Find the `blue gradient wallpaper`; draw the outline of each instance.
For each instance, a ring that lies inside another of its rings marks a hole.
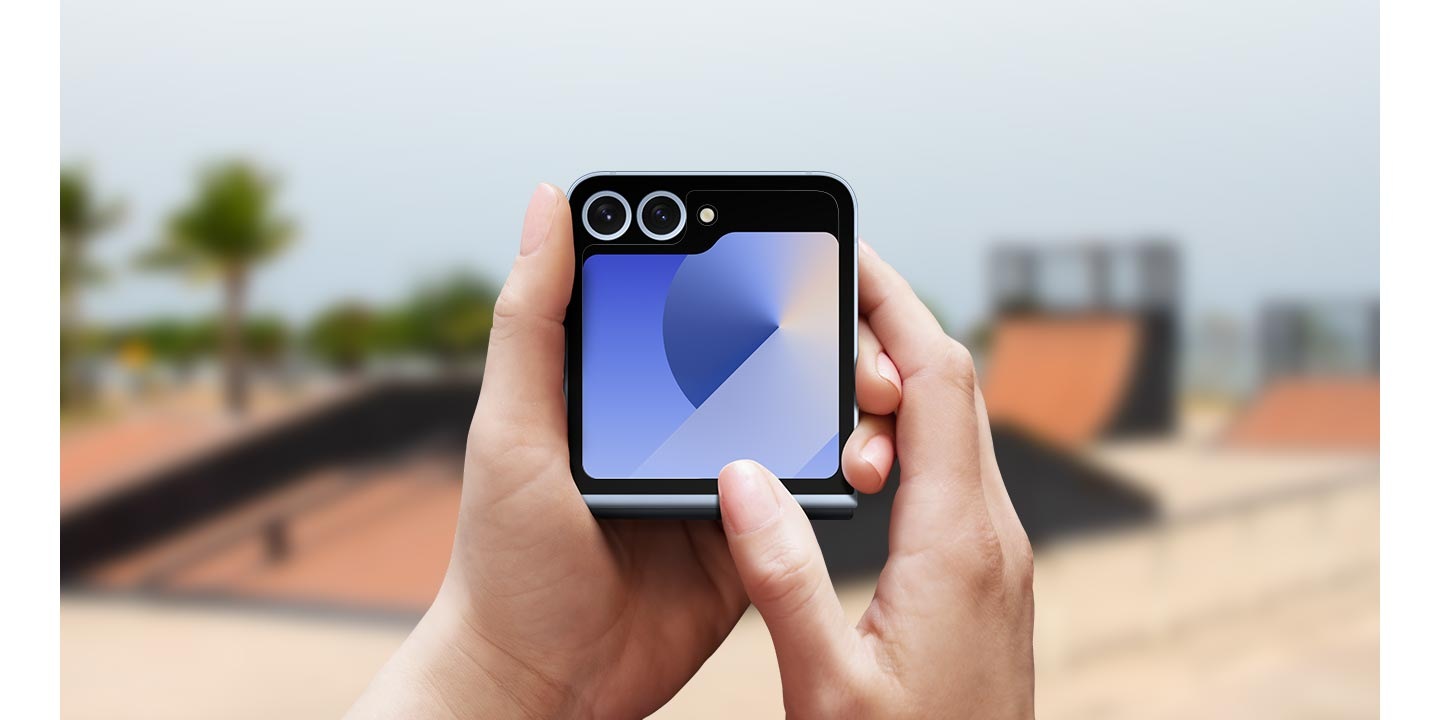
[[[839,294],[839,241],[827,232],[737,232],[724,235],[709,251],[695,255],[592,255],[582,269],[583,466],[593,478],[714,478],[725,464],[742,457],[759,461],[784,478],[831,478],[838,468]]]

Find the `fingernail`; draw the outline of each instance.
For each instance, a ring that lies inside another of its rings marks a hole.
[[[874,250],[862,239],[858,239],[858,244],[861,250],[867,254],[873,256],[878,257]]]
[[[556,189],[547,183],[541,183],[535,190],[530,201],[525,216],[520,249],[520,256],[527,256],[538,250],[548,235],[558,201]]]
[[[763,526],[779,513],[779,504],[764,470],[752,461],[736,461],[723,469],[718,483],[723,522],[736,534],[742,534]]]
[[[884,379],[894,386],[897,392],[901,391],[902,380],[897,368],[885,352],[881,351],[877,356],[876,365],[877,373]]]
[[[891,443],[889,437],[885,435],[877,435],[869,440],[862,449],[861,454],[862,459],[874,469],[879,477],[883,480],[888,472],[881,467],[886,462],[891,451]]]

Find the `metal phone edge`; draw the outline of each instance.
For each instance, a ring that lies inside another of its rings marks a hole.
[[[683,519],[718,519],[720,515],[717,494],[587,494],[582,496],[594,516],[598,518],[660,518]],[[799,494],[793,495],[811,519],[851,519],[858,505],[858,494],[852,491],[848,494]]]

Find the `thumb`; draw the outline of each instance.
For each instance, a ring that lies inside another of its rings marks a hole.
[[[564,320],[571,293],[574,273],[574,253],[569,208],[562,192],[553,185],[541,184],[535,189],[525,215],[518,255],[495,304],[494,317],[476,421],[497,420],[501,427],[491,429],[502,434],[505,427],[524,433],[526,443],[552,449],[565,445],[565,413],[563,397]]]
[[[830,580],[813,529],[799,504],[774,475],[756,462],[745,460],[729,464],[719,474],[718,489],[722,522],[737,570],[749,597],[766,622],[774,644],[783,682],[788,688],[807,682],[803,677],[826,677],[842,656],[842,645],[847,631],[843,611]]]

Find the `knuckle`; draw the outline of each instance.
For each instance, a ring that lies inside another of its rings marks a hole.
[[[495,400],[483,385],[482,386],[475,410],[468,431],[467,443],[470,448],[484,448],[501,441],[501,436],[509,432],[509,424],[501,420],[500,414],[495,408]]]
[[[554,453],[531,445],[519,445],[501,446],[497,444],[481,450],[467,459],[473,470],[478,471],[478,477],[491,478],[533,477],[548,473],[557,459]]]
[[[549,307],[546,303],[527,296],[527,292],[518,285],[519,281],[512,276],[502,287],[494,302],[490,335],[493,348],[496,342],[503,343],[514,337],[535,333],[550,334],[562,334],[566,310]]]
[[[497,422],[478,415],[472,422],[467,440],[470,463],[492,472],[505,473],[542,464],[555,457],[555,449],[537,441],[535,434],[518,431],[515,423]]]
[[[1023,592],[1028,592],[1033,588],[1034,572],[1034,556],[1033,549],[1025,533],[1021,530],[1015,543],[1015,547],[1011,552],[1012,574],[1016,587]]]
[[[485,411],[482,403],[472,418],[467,435],[467,449],[473,452],[484,449],[493,442],[496,429],[493,423],[488,420],[488,415]]]
[[[973,387],[976,373],[973,356],[964,345],[952,339],[947,341],[941,360],[941,368],[946,377],[959,386],[968,390]]]
[[[512,282],[505,282],[495,301],[493,311],[492,334],[498,334],[503,335],[514,330],[515,326],[522,324],[526,315],[526,305],[520,297]]]
[[[973,539],[971,570],[972,574],[971,580],[979,588],[988,592],[999,591],[1004,587],[1007,561],[1005,552],[1000,536],[987,524],[978,531]]]
[[[813,561],[807,554],[788,544],[781,544],[764,553],[757,566],[752,601],[775,606],[783,612],[792,612],[807,603],[817,590],[818,584],[813,567]]]

